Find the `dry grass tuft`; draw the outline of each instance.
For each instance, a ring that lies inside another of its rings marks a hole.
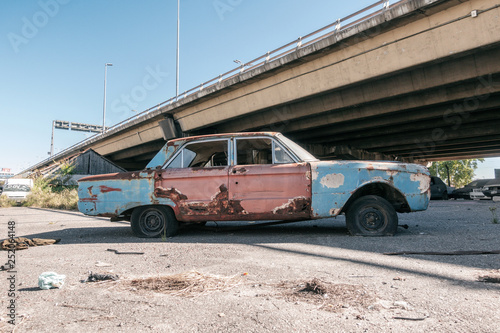
[[[78,201],[78,193],[76,189],[72,189],[66,188],[59,192],[54,192],[48,187],[44,188],[35,186],[25,202],[24,201],[23,206],[35,207],[42,208],[61,209],[70,210],[76,210]]]
[[[0,195],[0,207],[2,208],[6,208],[11,207],[16,205],[16,202],[14,200],[8,199],[8,197],[4,195]]]
[[[283,298],[289,301],[295,302],[302,301],[317,305],[320,309],[334,312],[338,312],[345,308],[356,307],[367,308],[376,302],[376,298],[361,285],[337,284],[326,282],[315,278],[309,281],[290,281],[282,282],[276,286],[281,290]]]
[[[130,286],[138,289],[166,293],[173,295],[187,297],[195,297],[204,294],[216,291],[228,290],[242,284],[242,279],[240,274],[228,277],[202,273],[194,271],[190,272],[182,273],[173,275],[141,278],[137,278],[130,281]]]

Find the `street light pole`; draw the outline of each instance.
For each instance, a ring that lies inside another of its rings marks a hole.
[[[180,22],[180,0],[178,0],[177,3],[177,41],[176,60],[176,97],[178,97],[179,93],[179,42]]]
[[[104,91],[103,110],[103,118],[102,133],[105,133],[106,129],[105,125],[106,107],[106,86],[107,72],[107,68],[108,66],[112,66],[114,65],[110,63],[106,63],[105,66],[104,86]]]
[[[51,144],[50,152],[49,154],[51,158],[52,156],[54,151],[53,147],[54,149],[54,135],[55,121],[53,121],[52,123],[52,127]]]

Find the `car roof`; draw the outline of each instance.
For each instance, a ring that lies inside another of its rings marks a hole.
[[[496,178],[498,179],[493,179],[489,180],[484,184],[485,186],[500,185],[500,179]]]
[[[253,137],[258,136],[275,136],[280,133],[276,132],[236,132],[234,133],[229,133],[211,134],[205,135],[191,136],[173,139],[168,141],[170,142],[168,143],[173,143],[179,141],[189,141],[201,139],[224,138],[229,138],[237,136],[240,137],[249,136]]]

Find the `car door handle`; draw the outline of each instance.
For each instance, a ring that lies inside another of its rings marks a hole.
[[[244,168],[233,168],[232,172],[233,174],[240,173],[245,173],[247,170]]]

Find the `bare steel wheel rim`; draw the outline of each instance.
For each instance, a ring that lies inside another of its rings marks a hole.
[[[360,222],[362,227],[367,230],[371,231],[375,231],[380,229],[384,227],[386,223],[386,220],[383,214],[378,210],[372,208],[364,211],[361,215]]]
[[[146,233],[157,233],[161,231],[163,227],[164,223],[164,219],[162,214],[160,211],[156,210],[149,210],[143,214],[140,225],[142,230]]]

